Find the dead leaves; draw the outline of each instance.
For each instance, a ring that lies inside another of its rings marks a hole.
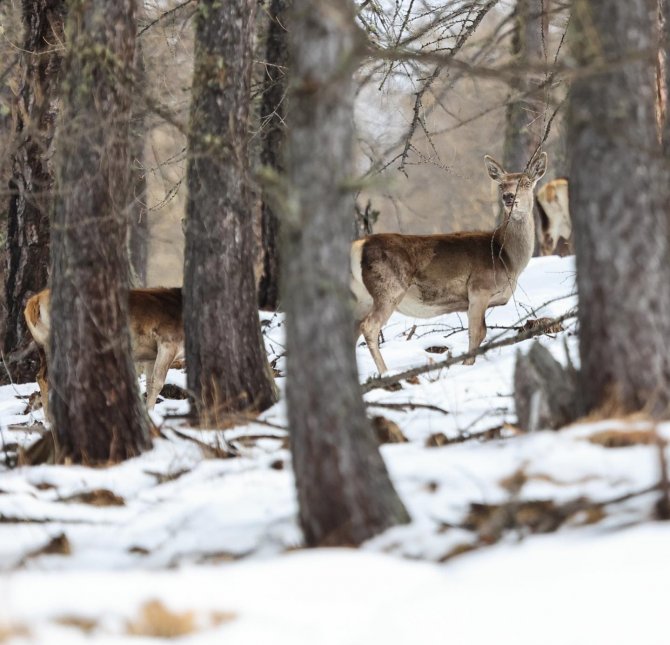
[[[219,626],[235,619],[236,615],[232,612],[214,611],[203,613],[190,610],[180,612],[169,609],[159,600],[155,599],[147,602],[140,607],[137,616],[125,622],[125,635],[151,638],[174,639]],[[68,614],[54,618],[55,623],[61,626],[76,629],[89,636],[100,628],[100,622],[94,618]],[[8,633],[8,638],[25,634],[14,631]],[[0,626],[0,643],[3,643],[3,630]]]
[[[62,501],[87,504],[98,507],[121,506],[125,506],[125,500],[111,491],[106,489],[95,489],[93,490],[80,493],[63,499]]]
[[[658,443],[658,434],[653,430],[617,429],[619,430],[605,430],[597,432],[589,436],[588,441],[593,444],[600,445],[607,448],[623,448],[638,445],[652,445]]]
[[[390,443],[405,443],[408,441],[396,423],[383,416],[374,416],[371,420],[372,427],[379,442],[383,444]]]

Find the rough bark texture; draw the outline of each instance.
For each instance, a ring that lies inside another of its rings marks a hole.
[[[232,411],[265,409],[275,401],[275,390],[261,335],[252,262],[252,217],[249,199],[248,140],[249,95],[255,0],[233,0],[223,3],[213,0],[202,0],[198,6],[191,116],[189,137],[188,190],[184,286],[186,353],[189,389],[193,392],[197,411],[203,423],[213,424],[223,420],[219,415]]]
[[[52,303],[50,385],[50,401],[60,458],[89,463],[115,462],[137,454],[149,444],[147,415],[138,393],[137,381],[131,357],[128,324],[128,294],[129,266],[127,248],[129,189],[129,154],[130,78],[135,44],[134,0],[75,0],[70,3],[67,23],[68,51],[63,79],[63,124],[57,138],[57,175],[59,192],[53,222],[52,251]]]
[[[149,237],[149,228],[147,208],[147,186],[145,156],[146,122],[145,107],[140,100],[140,96],[135,91],[132,113],[130,136],[131,194],[131,201],[129,211],[130,228],[129,233],[129,250],[132,273],[132,282],[138,286],[147,286],[147,278]],[[136,86],[144,87],[146,80],[146,73],[141,42],[139,38],[136,45],[135,60]]]
[[[660,122],[659,127],[661,135],[663,152],[666,164],[670,164],[670,115],[668,109],[668,94],[670,86],[670,0],[658,0],[659,40],[659,47],[657,67],[657,99],[658,103],[657,114]]]
[[[14,382],[34,381],[39,364],[37,351],[25,351],[30,341],[23,315],[23,309],[28,298],[46,286],[49,266],[49,216],[53,200],[52,144],[58,107],[57,88],[62,52],[55,44],[63,41],[64,0],[24,0],[22,9],[25,31],[21,56],[21,72],[19,90],[14,109],[15,131],[15,145],[8,211],[7,262],[5,277],[6,320],[3,343],[4,359]]]
[[[262,164],[282,174],[284,168],[283,153],[285,137],[286,94],[287,90],[288,38],[286,28],[286,18],[289,0],[271,0],[269,7],[269,24],[266,36],[264,86],[260,112],[262,145],[260,159]],[[269,201],[264,197],[261,207],[261,233],[263,252],[263,270],[259,284],[259,305],[262,309],[275,310],[279,307],[280,286],[279,273],[280,262],[279,255],[279,221]]]
[[[291,26],[289,30],[292,73],[288,151],[289,196],[287,209],[282,218],[284,297],[287,319],[288,377],[287,394],[293,460],[300,508],[300,519],[307,544],[358,544],[394,524],[408,521],[408,516],[391,483],[363,407],[354,352],[354,326],[349,289],[349,255],[353,199],[345,185],[353,173],[353,92],[352,73],[357,63],[357,38],[351,2],[323,0],[294,0]]]
[[[577,77],[572,86],[570,121],[571,178],[570,203],[577,258],[582,389],[589,409],[605,404],[628,411],[644,408],[658,416],[667,414],[670,397],[670,355],[667,345],[670,334],[670,236],[668,212],[668,178],[662,162],[655,120],[655,0],[612,0],[606,3],[580,0],[574,11],[576,32],[573,47],[578,63],[592,72]]]
[[[516,0],[514,19],[514,32],[512,44],[512,53],[520,73],[515,76],[511,86],[514,98],[509,103],[507,109],[507,121],[503,157],[503,167],[524,170],[535,153],[543,135],[543,122],[541,115],[545,108],[541,92],[537,90],[538,80],[534,75],[528,72],[528,64],[535,65],[544,60],[543,45],[543,34],[546,30],[546,14],[539,0]]]

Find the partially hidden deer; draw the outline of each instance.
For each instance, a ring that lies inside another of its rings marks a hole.
[[[540,224],[538,235],[540,255],[546,256],[554,254],[563,256],[573,254],[572,227],[569,209],[569,186],[567,178],[558,178],[544,184],[537,192],[536,198],[540,217]]]
[[[141,364],[146,374],[147,385],[146,402],[148,409],[152,409],[165,382],[168,370],[173,363],[184,359],[184,334],[182,316],[182,296],[180,288],[150,288],[146,289],[132,289],[129,293],[129,322],[133,359],[136,364]],[[48,381],[47,374],[50,325],[50,289],[45,289],[30,298],[25,306],[24,315],[29,330],[39,349],[41,364],[37,377],[45,416],[48,411]]]
[[[485,315],[487,308],[506,304],[514,292],[519,275],[527,265],[533,253],[535,238],[535,229],[533,213],[534,187],[546,172],[547,154],[542,153],[533,158],[524,172],[508,173],[491,156],[484,157],[488,174],[498,185],[504,211],[503,222],[492,231],[426,235],[376,234],[355,241],[351,248],[351,289],[354,295],[356,319],[379,372],[388,371],[379,349],[379,333],[394,311],[417,318],[429,318],[447,313],[468,311],[469,353],[477,349],[486,336]],[[476,359],[469,356],[463,363],[471,366]]]

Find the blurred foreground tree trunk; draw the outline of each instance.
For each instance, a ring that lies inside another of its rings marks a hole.
[[[261,334],[252,259],[252,215],[249,190],[248,127],[255,0],[232,0],[222,3],[215,0],[200,0],[196,17],[195,54],[189,137],[188,188],[184,283],[184,313],[188,382],[201,423],[214,425],[225,421],[225,413],[264,410],[276,400],[276,393]]]
[[[346,185],[353,174],[353,73],[357,66],[359,41],[351,2],[332,3],[328,0],[293,0],[292,20],[289,30],[292,74],[288,144],[288,183],[290,192],[282,218],[283,302],[286,310],[288,367],[287,394],[293,461],[298,492],[301,525],[308,545],[358,544],[389,527],[409,520],[408,516],[391,483],[366,415],[360,390],[354,350],[354,325],[349,286],[352,197]]]
[[[570,117],[570,210],[573,220],[577,259],[582,389],[589,409],[603,407],[607,412],[645,410],[656,416],[667,416],[670,399],[670,234],[668,176],[662,160],[655,116],[655,81],[656,23],[655,0],[611,0],[607,2],[577,0],[572,13],[576,28],[573,53],[585,73],[578,75],[572,85]]]
[[[63,24],[66,0],[24,0],[22,8],[25,32],[20,57],[21,74],[18,94],[14,108],[15,134],[8,214],[7,249],[7,264],[5,278],[6,321],[3,342],[3,352],[6,365],[14,382],[34,381],[39,362],[37,352],[25,352],[30,340],[22,311],[28,298],[46,286],[48,277],[50,228],[49,218],[53,200],[54,171],[52,165],[54,131],[59,102],[57,88],[62,56]]]
[[[288,37],[286,29],[286,20],[289,0],[270,0],[269,9],[269,23],[266,36],[265,63],[260,119],[261,119],[261,151],[260,160],[262,164],[281,174],[284,168],[284,154],[288,54]],[[268,199],[264,195],[261,207],[261,235],[263,259],[263,270],[259,284],[259,307],[268,310],[276,310],[279,305],[280,286],[279,273],[280,262],[279,253],[279,221]]]
[[[657,74],[657,99],[658,103],[657,112],[660,121],[659,126],[666,166],[670,166],[670,114],[668,108],[668,94],[670,87],[670,0],[658,0],[659,36],[659,44]]]
[[[52,269],[50,403],[59,458],[84,463],[107,463],[134,456],[149,445],[148,418],[140,397],[131,353],[128,326],[128,298],[129,266],[127,248],[129,189],[129,131],[132,74],[135,43],[134,0],[76,0],[70,3],[67,25],[68,48],[63,79],[63,123],[57,136],[57,175],[59,192],[54,215],[52,243]]]

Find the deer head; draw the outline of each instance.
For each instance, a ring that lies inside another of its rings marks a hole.
[[[489,176],[498,183],[500,195],[504,210],[505,217],[514,220],[521,220],[532,214],[534,202],[534,188],[537,182],[544,176],[547,166],[547,156],[544,152],[532,158],[526,171],[519,173],[509,173],[504,170],[501,165],[489,156],[485,156],[485,161]]]

